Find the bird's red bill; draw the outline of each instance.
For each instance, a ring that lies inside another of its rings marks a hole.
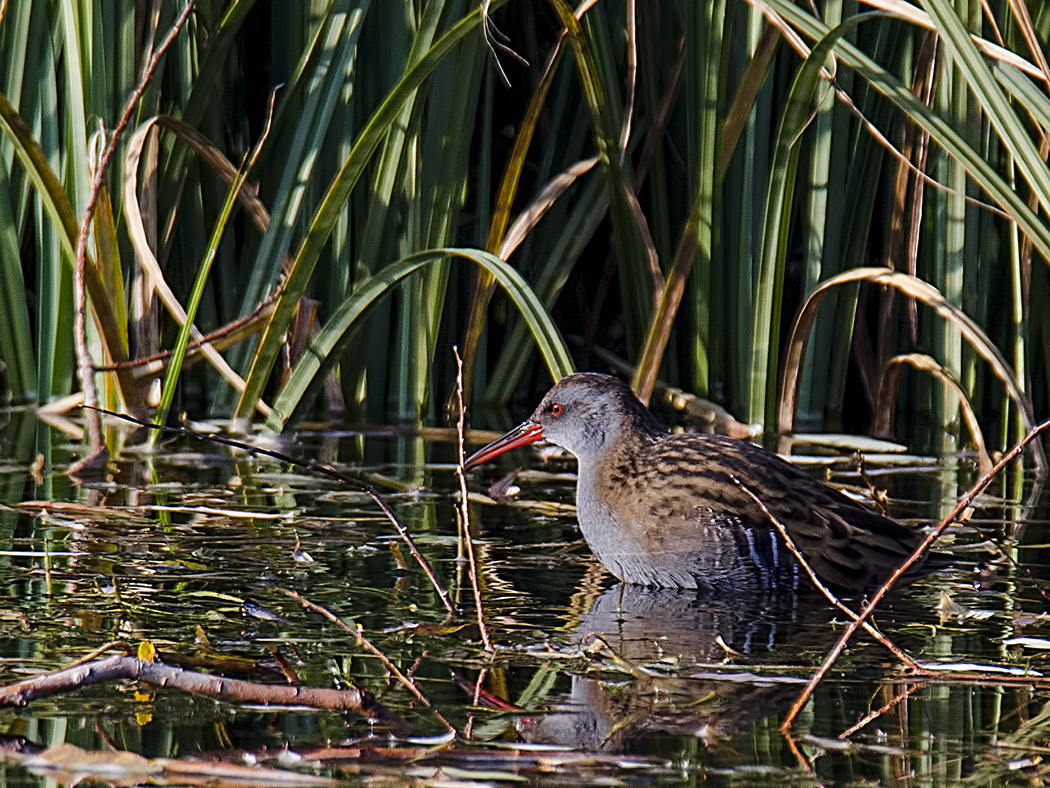
[[[505,452],[515,448],[536,442],[543,439],[543,430],[541,425],[532,422],[526,421],[495,441],[483,447],[466,460],[464,468],[469,469],[485,462]]]

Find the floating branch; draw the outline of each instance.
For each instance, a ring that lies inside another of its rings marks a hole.
[[[33,700],[67,692],[102,682],[129,679],[163,687],[175,688],[194,695],[201,695],[234,702],[270,705],[305,706],[313,708],[349,711],[380,722],[398,730],[407,730],[407,724],[400,716],[384,707],[369,691],[358,688],[343,690],[272,684],[261,684],[201,673],[129,656],[115,656],[46,673],[0,687],[0,707],[23,706]]]

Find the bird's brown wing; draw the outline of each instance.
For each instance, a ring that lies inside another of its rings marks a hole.
[[[820,482],[784,460],[749,443],[719,436],[673,435],[659,442],[652,452],[651,463],[637,477],[642,485],[660,482],[669,493],[649,504],[649,511],[635,518],[658,526],[670,549],[702,551],[710,548],[712,524],[727,530],[736,544],[738,557],[769,565],[771,555],[779,561],[786,550],[774,524],[748,493],[755,495],[781,524],[817,575],[828,585],[858,593],[870,590],[886,579],[923,539],[923,534],[884,516]],[[905,578],[911,580],[921,573],[921,561]],[[940,566],[945,562],[935,559],[933,564]]]

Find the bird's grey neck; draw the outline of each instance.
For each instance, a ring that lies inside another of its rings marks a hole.
[[[620,456],[631,456],[637,453],[642,447],[667,434],[666,430],[646,409],[637,413],[625,413],[605,421],[596,420],[588,424],[580,436],[576,446],[570,449],[580,462],[581,468],[585,465],[592,466],[615,459],[613,455]]]

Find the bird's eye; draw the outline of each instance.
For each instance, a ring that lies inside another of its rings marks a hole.
[[[550,413],[556,417],[561,415],[563,411],[563,407],[560,403],[554,402],[550,407]]]

